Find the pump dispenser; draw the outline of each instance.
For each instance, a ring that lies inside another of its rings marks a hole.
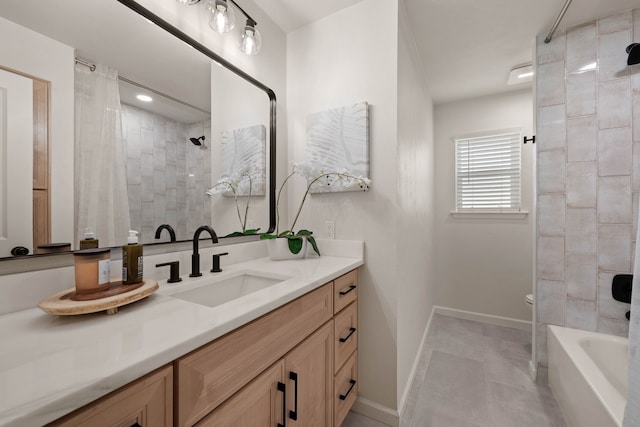
[[[138,232],[134,230],[129,230],[128,244],[122,247],[122,264],[123,268],[122,273],[122,280],[123,284],[134,284],[142,282],[143,278],[143,246],[138,243]]]
[[[86,249],[99,248],[99,241],[96,237],[94,232],[93,232],[92,228],[85,228],[84,238],[80,242],[79,247],[81,250]]]

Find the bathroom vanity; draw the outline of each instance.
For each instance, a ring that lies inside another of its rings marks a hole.
[[[357,352],[357,322],[358,270],[363,258],[359,257],[326,256],[304,260],[275,262],[262,258],[226,266],[220,275],[204,275],[220,280],[248,273],[281,278],[278,283],[213,307],[181,299],[178,295],[188,288],[197,288],[207,277],[196,280],[186,279],[177,287],[160,281],[161,289],[147,299],[122,309],[114,316],[99,314],[63,317],[47,315],[36,309],[0,316],[0,337],[7,346],[1,353],[0,425],[24,425],[87,426],[114,425],[133,426],[242,425],[243,421],[258,426],[312,425],[339,426],[355,401],[358,389]]]

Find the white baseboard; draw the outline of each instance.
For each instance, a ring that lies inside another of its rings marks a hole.
[[[455,309],[438,306],[434,307],[435,313],[453,317],[485,323],[531,331],[532,323],[529,321],[505,317],[486,314]]]
[[[401,396],[398,407],[399,409],[399,414],[400,420],[404,413],[409,393],[413,385],[415,379],[415,375],[419,364],[426,340],[427,336],[435,310],[435,307],[433,307],[424,330],[422,338],[416,355],[409,375],[409,379]]]
[[[400,419],[397,411],[367,399],[359,396],[354,403],[351,409],[353,411],[383,423],[387,424],[392,427],[399,427],[399,423]]]

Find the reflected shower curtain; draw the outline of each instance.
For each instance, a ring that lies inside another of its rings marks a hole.
[[[635,427],[640,426],[640,246],[640,227],[638,227],[636,242],[633,278],[632,291],[631,314],[629,333],[629,361],[628,390],[627,403],[623,425],[625,427]]]
[[[121,110],[117,71],[105,66],[97,65],[93,73],[88,67],[78,64],[75,69],[75,184],[76,241],[82,239],[86,228],[92,228],[100,242],[100,247],[118,246],[126,243],[130,224],[130,220],[126,176],[126,155],[123,137],[121,118]]]

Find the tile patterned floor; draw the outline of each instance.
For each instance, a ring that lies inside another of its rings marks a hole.
[[[528,364],[531,352],[531,334],[521,330],[476,322],[439,315],[434,315],[402,420],[401,427],[564,427],[565,422],[548,386],[533,383],[529,377]],[[347,427],[384,427],[386,425],[351,412],[342,426]]]

